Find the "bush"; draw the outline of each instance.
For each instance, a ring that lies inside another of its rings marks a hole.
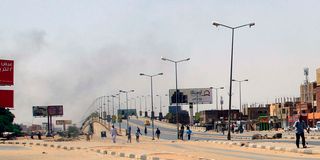
[[[79,136],[80,132],[79,128],[74,125],[75,126],[70,126],[68,127],[67,136],[70,137],[75,138]]]

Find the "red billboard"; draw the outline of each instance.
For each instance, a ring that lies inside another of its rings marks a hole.
[[[63,106],[61,105],[58,105],[54,106],[48,106],[47,110],[48,114],[48,115],[53,116],[62,116],[63,114]]]
[[[0,59],[0,85],[13,85],[14,83],[14,61],[12,60],[4,60]]]
[[[0,108],[14,108],[14,91],[12,90],[0,90]]]

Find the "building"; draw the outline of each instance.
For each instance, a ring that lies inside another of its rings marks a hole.
[[[315,82],[310,82],[306,85],[307,84],[301,84],[300,87],[300,91],[301,103],[312,103],[315,99],[316,101],[316,94],[315,90],[317,86],[317,83]]]
[[[316,95],[316,102],[315,106],[318,106],[316,108],[316,112],[320,112],[320,86],[317,86],[316,91],[315,89]]]
[[[29,126],[29,131],[37,131],[42,130],[42,126],[41,125],[33,124],[31,125],[33,126]]]
[[[319,67],[316,71],[316,77],[317,85],[320,86],[320,69]]]
[[[200,123],[202,126],[208,124],[213,124],[217,122],[222,120],[224,121],[228,120],[228,110],[206,110],[204,111],[200,111]],[[239,120],[240,115],[239,110],[233,109],[231,111],[231,119],[234,120]]]
[[[261,116],[268,116],[270,115],[270,111],[269,107],[270,107],[269,105],[265,106],[259,105],[261,106],[255,107],[251,107],[247,108],[248,114],[247,112],[248,118],[248,120],[255,120],[259,118]]]

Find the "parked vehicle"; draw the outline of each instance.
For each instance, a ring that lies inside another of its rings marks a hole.
[[[310,128],[310,131],[319,131],[320,133],[320,121],[319,121],[315,124],[317,125],[313,128]]]

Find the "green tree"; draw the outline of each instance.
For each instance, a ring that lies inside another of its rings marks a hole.
[[[9,109],[0,108],[0,133],[5,132],[13,132],[17,135],[20,135],[21,133],[21,127],[19,125],[15,124],[13,124],[14,118],[15,118],[14,114],[11,113]]]
[[[195,114],[195,119],[194,119],[196,123],[199,123],[200,121],[200,114],[201,113],[197,112]]]
[[[165,119],[167,119],[171,124],[173,120],[173,116],[172,113],[167,113],[165,117]]]
[[[80,132],[79,128],[74,125],[73,126],[69,126],[68,128],[67,135],[68,133],[68,137],[73,137],[74,138],[79,136]]]

